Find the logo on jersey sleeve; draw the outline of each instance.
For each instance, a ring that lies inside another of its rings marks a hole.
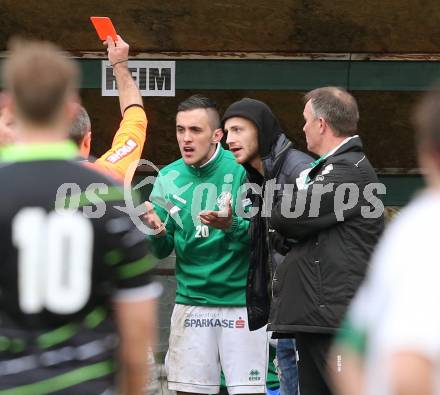
[[[138,147],[137,143],[133,140],[132,139],[128,139],[124,145],[117,149],[110,155],[105,160],[113,164],[117,163],[119,161],[134,151],[134,149]]]

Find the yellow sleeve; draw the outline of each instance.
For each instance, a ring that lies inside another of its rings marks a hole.
[[[118,178],[124,180],[126,176],[131,183],[136,167],[133,162],[137,164],[141,156],[146,137],[147,119],[144,109],[138,106],[134,106],[127,109],[125,112],[119,128],[114,137],[111,149],[109,150],[95,162],[96,166],[108,170],[112,174],[117,174]]]

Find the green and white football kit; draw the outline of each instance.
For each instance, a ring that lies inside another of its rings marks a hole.
[[[166,362],[170,390],[211,394],[219,391],[221,366],[225,374],[229,393],[264,393],[267,367],[267,334],[264,328],[250,333],[247,323],[245,292],[249,255],[248,221],[242,217],[247,200],[241,196],[242,186],[246,180],[245,172],[230,152],[223,149],[219,144],[215,153],[209,162],[200,167],[187,166],[181,158],[161,170],[150,197],[157,213],[166,226],[166,236],[150,236],[153,253],[159,258],[166,258],[174,249],[176,254],[176,305],[173,312],[169,346]],[[200,212],[206,210],[221,210],[229,196],[233,211],[232,226],[226,230],[215,229],[202,224],[198,218]]]

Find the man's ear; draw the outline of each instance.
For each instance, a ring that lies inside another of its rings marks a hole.
[[[327,124],[327,123],[324,118],[320,117],[319,119],[320,127],[320,134],[324,133],[325,130],[328,125]]]
[[[77,115],[80,110],[80,99],[78,95],[74,94],[73,94],[68,97],[65,109],[65,114],[70,123],[71,122],[75,119]]]
[[[221,140],[224,134],[223,129],[219,128],[214,131],[214,132],[212,140],[213,143],[219,143]]]
[[[90,150],[91,145],[92,135],[91,131],[88,131],[86,134],[84,139],[86,143],[86,145]]]
[[[80,147],[80,152],[82,156],[86,158],[90,155],[91,143],[92,136],[90,131],[88,131],[84,136],[81,142]]]

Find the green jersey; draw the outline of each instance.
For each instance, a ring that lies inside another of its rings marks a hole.
[[[187,166],[181,158],[160,170],[150,197],[157,213],[166,226],[166,236],[149,236],[154,254],[161,259],[167,257],[174,249],[176,256],[176,280],[177,284],[176,303],[188,305],[219,306],[245,306],[245,290],[249,256],[248,220],[240,217],[247,200],[241,196],[241,186],[245,183],[246,175],[244,168],[237,164],[233,155],[219,144],[213,158],[202,167]],[[231,203],[233,211],[232,226],[226,230],[215,229],[202,224],[197,215],[204,210],[221,210],[224,206],[227,196],[232,196]]]

